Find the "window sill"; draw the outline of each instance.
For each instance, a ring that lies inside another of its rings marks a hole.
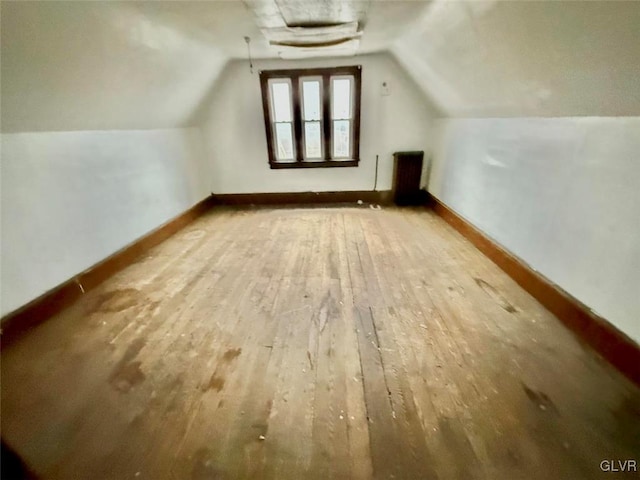
[[[359,163],[359,159],[354,159],[352,160],[341,160],[319,161],[288,162],[274,162],[270,163],[270,169],[282,169],[305,168],[324,168],[347,167],[357,167]]]

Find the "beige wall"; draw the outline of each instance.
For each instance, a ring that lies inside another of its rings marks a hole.
[[[431,120],[437,114],[424,99],[416,85],[408,78],[402,68],[386,53],[351,58],[311,60],[291,62],[272,60],[254,61],[254,73],[250,74],[248,62],[238,61],[229,64],[220,81],[210,104],[204,106],[200,121],[207,154],[210,188],[214,193],[237,193],[372,190],[374,185],[376,155],[380,156],[377,190],[390,190],[392,175],[392,152],[399,150],[424,150],[429,152]],[[358,167],[272,170],[269,167],[258,70],[273,68],[302,68],[316,66],[357,65],[362,65],[362,96],[360,154],[361,162]],[[382,96],[382,82],[387,82],[390,88],[390,95]]]

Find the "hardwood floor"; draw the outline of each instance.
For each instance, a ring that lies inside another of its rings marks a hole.
[[[626,478],[625,474],[600,471],[601,460],[640,460],[640,390],[581,344],[546,310],[437,216],[422,209],[315,208],[242,210],[216,209],[187,227],[68,309],[2,350],[2,437],[42,479],[224,479],[247,478],[300,479],[354,478],[439,479],[557,479]]]

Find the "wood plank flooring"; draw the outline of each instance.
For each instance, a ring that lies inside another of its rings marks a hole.
[[[372,479],[545,479],[637,478],[638,474],[606,473],[600,470],[601,460],[640,460],[640,390],[584,346],[546,310],[442,220],[424,209],[304,208],[299,209],[213,210],[86,296],[80,302],[2,350],[2,438],[42,479]]]

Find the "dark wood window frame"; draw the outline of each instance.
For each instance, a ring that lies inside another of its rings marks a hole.
[[[348,167],[357,167],[359,162],[360,124],[361,90],[361,65],[326,68],[296,69],[278,70],[266,70],[260,71],[260,78],[264,117],[270,167],[274,169],[297,168]],[[354,80],[353,85],[353,125],[351,133],[351,158],[343,159],[332,159],[332,152],[331,81],[331,77],[337,76],[352,76]],[[269,82],[272,79],[288,79],[291,83],[291,94],[293,114],[293,136],[295,161],[291,162],[278,161],[275,151],[276,147],[272,122]],[[309,161],[304,159],[303,148],[303,128],[300,77],[322,77],[321,101],[322,119],[322,137],[324,158],[320,160]]]

